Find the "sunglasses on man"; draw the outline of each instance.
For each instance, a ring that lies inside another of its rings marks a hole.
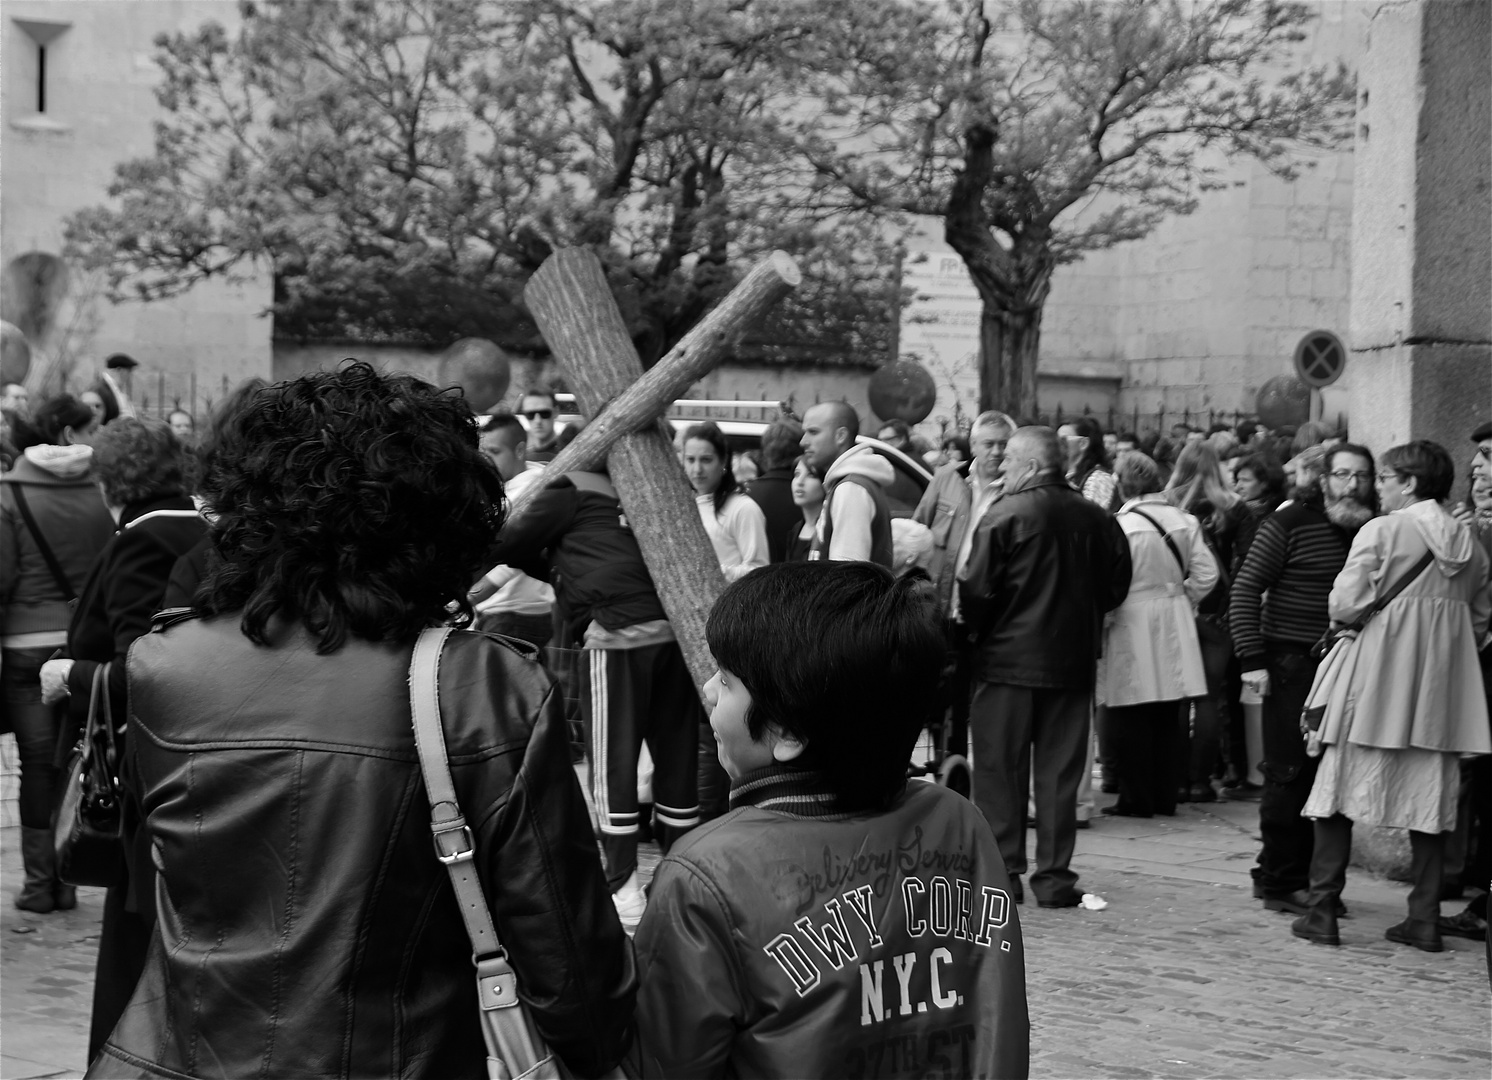
[[[554,410],[545,408],[547,409],[541,409],[527,410],[520,413],[521,416],[530,420],[539,419],[543,419],[547,420],[553,418]]]

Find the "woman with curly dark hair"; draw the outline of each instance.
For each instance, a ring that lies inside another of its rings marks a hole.
[[[129,788],[143,818],[159,874],[159,939],[132,1000],[89,1074],[367,1076],[483,1077],[487,1074],[470,945],[448,874],[431,849],[430,808],[412,732],[409,673],[414,640],[427,627],[473,619],[466,595],[504,518],[502,480],[480,449],[475,421],[465,401],[410,376],[382,376],[366,364],[352,363],[257,392],[226,422],[208,459],[202,487],[219,561],[199,590],[193,610],[166,617],[130,654]],[[445,744],[472,854],[466,862],[486,897],[523,998],[541,1034],[574,1072],[591,1077],[617,1064],[630,1039],[635,980],[631,953],[611,903],[570,756],[560,694],[542,668],[502,639],[457,631],[444,644],[437,678]]]

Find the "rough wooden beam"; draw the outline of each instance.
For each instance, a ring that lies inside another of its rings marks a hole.
[[[784,296],[801,282],[801,273],[792,258],[779,250],[757,264],[748,275],[679,342],[669,353],[610,402],[600,399],[605,411],[596,411],[579,388],[576,392],[591,419],[573,441],[550,462],[540,480],[526,488],[525,495],[511,506],[509,520],[517,520],[546,480],[570,471],[593,469],[605,461],[609,450],[620,435],[641,430],[656,421],[673,401],[723,360],[728,349]],[[586,380],[570,379],[577,387]]]
[[[532,277],[523,296],[590,421],[573,444],[550,464],[545,475],[608,463],[608,470],[697,687],[701,687],[715,671],[704,637],[705,618],[725,583],[671,441],[655,421],[682,390],[718,363],[733,337],[797,283],[799,274],[789,258],[774,256],[758,267],[674,350],[645,376],[596,255],[585,248],[557,250]],[[599,432],[572,454],[594,425]]]

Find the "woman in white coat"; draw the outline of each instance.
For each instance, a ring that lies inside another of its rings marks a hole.
[[[1335,580],[1327,605],[1335,626],[1353,626],[1402,581],[1409,582],[1371,618],[1341,655],[1341,673],[1326,699],[1317,738],[1324,749],[1312,791],[1302,813],[1315,821],[1308,912],[1293,923],[1293,934],[1319,944],[1338,945],[1337,902],[1345,884],[1354,821],[1409,830],[1412,885],[1406,920],[1386,929],[1386,939],[1432,952],[1443,949],[1438,923],[1444,833],[1455,828],[1460,756],[1492,753],[1487,705],[1478,658],[1492,614],[1488,556],[1466,524],[1454,518],[1440,502],[1451,495],[1455,464],[1439,444],[1419,440],[1390,450],[1379,459],[1377,485],[1384,516],[1370,521],[1355,535],[1347,561]]]
[[[1098,666],[1096,699],[1107,706],[1119,788],[1119,801],[1102,811],[1108,815],[1143,817],[1174,814],[1185,748],[1178,719],[1179,702],[1207,694],[1207,685],[1195,622],[1195,606],[1217,584],[1219,569],[1195,517],[1169,504],[1161,493],[1164,477],[1154,461],[1142,453],[1123,454],[1116,468],[1120,496],[1124,501],[1116,517],[1130,544],[1133,574],[1127,600],[1106,619],[1103,653]]]
[[[682,456],[687,476],[695,491],[701,519],[727,581],[733,581],[750,571],[769,562],[765,514],[751,497],[743,493],[733,474],[729,445],[716,423],[707,421],[689,427],[684,434]]]

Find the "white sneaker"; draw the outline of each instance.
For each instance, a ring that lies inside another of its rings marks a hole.
[[[634,933],[646,907],[646,897],[637,874],[635,870],[625,883],[611,896],[623,928],[630,934]]]

